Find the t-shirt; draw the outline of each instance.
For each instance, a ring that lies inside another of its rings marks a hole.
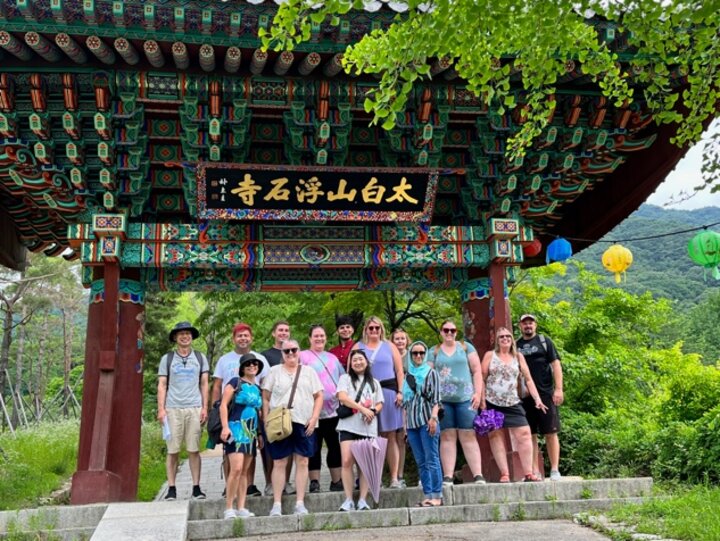
[[[165,404],[165,408],[181,408],[202,407],[202,397],[200,389],[200,374],[209,372],[209,365],[206,356],[199,352],[191,351],[187,357],[183,357],[174,351],[170,366],[170,375]],[[158,370],[158,376],[168,376],[166,358],[165,354],[161,359]],[[200,356],[202,365],[198,360]]]
[[[282,351],[278,348],[272,347],[262,352],[262,354],[267,360],[269,364],[268,370],[271,366],[275,366],[282,363]]]
[[[233,377],[239,377],[239,361],[243,354],[232,351],[220,357],[215,367],[213,378],[222,379],[222,390],[225,386]],[[266,358],[261,354],[254,351],[249,351],[258,358],[263,361],[263,370],[256,376],[256,380],[259,384],[267,374],[270,368]]]
[[[467,352],[463,347],[463,342],[457,341],[453,354],[448,356],[439,345],[431,348],[429,358],[433,363],[440,379],[440,387],[441,401],[446,402],[457,403],[471,400],[474,390],[473,379],[468,360],[468,354],[477,351],[470,342],[464,342]]]
[[[300,353],[299,359],[301,364],[314,370],[323,386],[323,406],[320,413],[320,419],[332,418],[336,416],[339,403],[336,395],[337,391],[337,384],[340,378],[345,372],[336,356],[328,352],[314,352],[310,350],[305,350]]]
[[[314,405],[314,394],[323,391],[323,386],[314,370],[300,365],[296,368],[301,370],[291,410],[291,421],[305,425],[312,416]],[[287,406],[291,392],[295,374],[287,371],[284,364],[271,368],[268,374],[261,384],[262,389],[271,392],[269,408],[273,409],[279,406]]]
[[[356,412],[351,416],[343,419],[339,419],[336,430],[341,431],[341,430],[368,437],[377,437],[378,433],[377,420],[376,416],[370,424],[366,423],[361,413]],[[365,385],[358,403],[364,407],[371,408],[384,401],[383,393],[378,380],[374,379],[375,392],[369,385]],[[351,399],[354,400],[362,384],[362,380],[357,381],[357,385],[354,386],[350,374],[343,374],[339,379],[337,390],[346,392]]]
[[[355,343],[355,340],[348,340],[348,341],[332,348],[328,351],[336,356],[343,367],[347,370],[348,357]]]
[[[524,356],[527,363],[534,382],[540,394],[551,395],[554,389],[554,382],[551,364],[555,359],[560,360],[559,355],[552,341],[546,336],[547,353],[545,350],[538,334],[528,340],[521,338],[516,343],[518,351]]]

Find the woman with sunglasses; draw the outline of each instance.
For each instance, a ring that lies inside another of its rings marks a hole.
[[[294,514],[305,515],[308,511],[304,504],[304,497],[307,484],[309,458],[313,456],[316,448],[315,433],[323,403],[323,386],[314,370],[302,366],[299,362],[299,343],[293,339],[287,339],[280,344],[284,362],[271,368],[267,376],[262,382],[263,398],[263,418],[267,419],[269,411],[280,406],[287,407],[293,392],[293,382],[298,379],[290,411],[292,431],[288,437],[267,444],[270,455],[274,462],[272,473],[272,486],[274,502],[269,514],[274,517],[282,515],[282,496],[285,486],[288,463],[294,454],[295,471],[296,501]]]
[[[473,422],[482,399],[483,383],[480,359],[473,345],[464,341],[456,341],[457,327],[452,320],[445,320],[441,326],[441,343],[432,348],[429,359],[439,374],[444,417],[441,421],[440,456],[443,472],[443,485],[452,485],[457,455],[457,443],[459,439],[467,463],[472,473],[476,484],[485,484],[482,474],[480,451],[473,427]]]
[[[384,396],[378,380],[374,379],[365,352],[361,350],[353,350],[348,358],[348,372],[340,377],[337,390],[337,396],[341,404],[350,408],[354,411],[352,415],[339,420],[337,426],[342,458],[342,484],[345,495],[345,502],[340,506],[340,511],[365,510],[371,509],[366,500],[369,487],[368,482],[361,469],[359,479],[359,498],[356,506],[352,500],[353,484],[353,467],[356,462],[351,450],[351,445],[354,440],[378,437],[377,416],[383,408]]]
[[[409,350],[411,360],[403,388],[403,405],[406,411],[408,438],[418,469],[424,495],[424,500],[417,505],[423,507],[433,507],[442,505],[442,471],[439,455],[439,442],[440,430],[438,417],[440,402],[439,375],[427,361],[427,345],[421,341],[411,343]]]
[[[391,481],[390,488],[399,488],[403,486],[398,479],[399,461],[399,444],[398,431],[403,428],[402,392],[404,377],[401,357],[395,345],[386,339],[385,329],[381,319],[371,315],[365,322],[362,335],[362,340],[354,346],[352,350],[361,350],[365,352],[374,376],[379,380],[384,396],[384,406],[379,417],[379,427],[380,435],[388,440],[387,451],[387,462]]]
[[[339,379],[345,372],[337,357],[324,349],[327,341],[326,332],[322,325],[311,325],[309,333],[310,349],[300,352],[300,361],[303,366],[307,366],[315,371],[323,386],[323,405],[316,434],[316,450],[309,462],[309,493],[320,492],[320,473],[322,461],[322,452],[323,440],[327,448],[326,463],[331,476],[330,491],[342,491],[341,470],[341,452],[336,430],[338,421],[337,410],[339,403],[336,395]]]
[[[248,472],[257,447],[262,448],[262,437],[258,432],[258,414],[262,405],[261,389],[256,382],[256,377],[264,367],[264,363],[252,353],[246,353],[239,358],[239,375],[230,379],[224,388],[219,412],[222,425],[221,439],[224,443],[224,451],[229,463],[229,471],[227,475],[225,519],[244,518],[254,516],[245,506],[248,482]],[[229,406],[233,400],[235,405],[229,415]],[[237,509],[233,508],[233,501],[237,499]]]
[[[524,376],[529,391],[534,400],[536,409],[547,410],[538,393],[523,355],[518,352],[511,332],[507,328],[501,327],[497,330],[494,350],[486,352],[482,361],[482,372],[486,385],[484,398],[481,404],[481,409],[489,408],[499,411],[504,415],[503,428],[508,428],[516,446],[526,482],[541,481],[533,472],[533,453],[531,432],[518,391],[520,373]],[[504,436],[501,431],[497,430],[490,433],[489,437],[492,453],[500,472],[500,483],[510,482]]]
[[[390,340],[397,348],[402,360],[404,373],[407,374],[410,361],[410,357],[408,348],[411,342],[409,335],[403,328],[397,328],[391,333]],[[407,421],[405,412],[404,412],[403,428],[398,436],[398,447],[399,451],[398,466],[398,481],[404,489],[406,485],[404,479],[404,473],[406,457]]]

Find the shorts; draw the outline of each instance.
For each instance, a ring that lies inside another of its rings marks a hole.
[[[175,454],[179,453],[184,442],[186,451],[192,453],[199,451],[202,427],[200,421],[201,407],[194,408],[170,408],[166,410],[168,422],[170,427],[171,436],[167,443],[167,450],[168,454]]]
[[[341,443],[345,441],[352,441],[365,439],[369,439],[371,437],[364,435],[362,435],[347,431],[343,430],[338,431],[339,439]]]
[[[535,407],[535,403],[533,397],[524,397],[523,404],[530,427],[533,434],[552,434],[560,432],[559,410],[552,400],[552,395],[540,395],[542,401],[549,410],[545,413]]]
[[[442,402],[444,410],[444,416],[440,422],[440,427],[441,431],[450,429],[467,430],[473,430],[473,424],[477,411],[471,408],[471,400],[461,402]]]
[[[316,436],[315,431],[309,438],[305,433],[306,428],[303,424],[292,422],[292,433],[285,439],[273,442],[266,442],[270,457],[274,460],[280,460],[294,454],[309,458],[314,455],[316,447]]]
[[[504,415],[503,428],[515,428],[527,426],[529,424],[527,419],[525,410],[520,402],[511,406],[500,406],[487,402],[487,408],[495,410],[500,412]]]
[[[240,453],[248,455],[255,457],[257,452],[257,438],[253,438],[252,442],[248,443],[237,444],[234,442],[230,444],[224,443],[223,444],[224,453],[228,455],[235,453]]]

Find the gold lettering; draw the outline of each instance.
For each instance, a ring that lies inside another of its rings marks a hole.
[[[238,187],[231,190],[231,193],[240,197],[243,203],[248,206],[254,206],[254,197],[257,192],[261,191],[261,188],[257,185],[252,177],[248,172],[244,176],[244,180],[238,183]]]
[[[371,203],[380,204],[383,196],[387,188],[378,185],[378,181],[376,177],[371,177],[370,181],[365,186],[362,191],[363,199],[365,203]]]
[[[330,202],[343,199],[352,202],[354,201],[357,193],[357,189],[352,189],[346,193],[347,183],[345,179],[340,179],[337,192],[328,191],[327,198]]]
[[[400,185],[396,186],[392,188],[394,195],[386,200],[387,203],[395,201],[401,202],[406,201],[413,204],[417,204],[418,200],[410,196],[407,192],[412,189],[412,185],[408,183],[406,177],[402,177]]]
[[[290,190],[284,187],[288,182],[288,178],[284,177],[279,178],[271,181],[273,187],[267,195],[263,199],[266,201],[274,200],[279,201],[288,201],[290,194]]]
[[[313,176],[306,180],[300,179],[298,183],[300,185],[295,187],[298,202],[302,203],[306,201],[310,204],[314,204],[320,195],[325,195],[325,192],[321,191],[320,188],[322,184],[320,180],[315,176]]]

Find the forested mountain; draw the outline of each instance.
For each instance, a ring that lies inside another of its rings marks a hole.
[[[694,210],[670,210],[651,205],[643,205],[601,240],[617,240],[633,253],[633,263],[620,287],[632,293],[652,292],[655,297],[662,296],[692,305],[698,302],[712,291],[720,289],[720,282],[713,279],[709,272],[693,263],[687,252],[687,243],[698,231],[682,232],[687,230],[712,224],[718,224],[708,229],[720,231],[720,207],[710,207]],[[614,284],[612,275],[605,270],[601,261],[602,254],[612,243],[599,242],[573,256],[577,260],[584,263],[589,270],[608,277],[607,285]],[[648,237],[658,237],[646,240],[631,240]],[[679,232],[668,236],[660,235]]]

